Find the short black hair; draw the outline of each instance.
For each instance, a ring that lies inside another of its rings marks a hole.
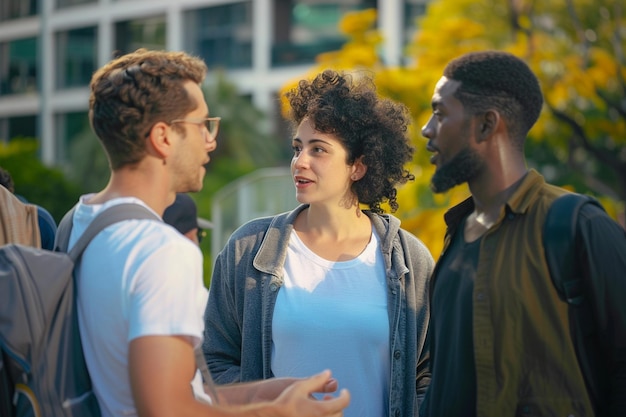
[[[443,74],[446,78],[462,82],[454,95],[462,102],[463,106],[476,112],[485,111],[494,107],[502,113],[507,122],[511,137],[516,140],[516,145],[523,149],[524,140],[528,132],[537,121],[543,105],[543,97],[538,79],[526,63],[518,57],[510,53],[491,50],[467,53],[449,62],[445,68]]]

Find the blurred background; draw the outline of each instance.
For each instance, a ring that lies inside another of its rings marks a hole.
[[[100,190],[108,179],[107,161],[98,141],[90,129],[87,115],[90,77],[95,70],[115,56],[140,48],[182,50],[202,57],[211,70],[203,88],[212,115],[222,116],[217,150],[213,153],[202,192],[194,194],[200,216],[213,220],[214,228],[201,246],[205,256],[205,280],[210,279],[211,261],[232,231],[248,219],[292,209],[296,204],[288,167],[291,155],[290,132],[283,120],[281,95],[301,78],[311,77],[325,67],[372,74],[381,95],[406,103],[413,118],[411,136],[417,151],[411,168],[417,180],[400,188],[398,216],[405,228],[424,240],[436,259],[442,247],[445,209],[470,194],[462,185],[443,195],[434,196],[427,187],[432,171],[420,129],[429,117],[431,92],[447,61],[470,50],[491,49],[507,50],[523,58],[539,76],[547,103],[525,146],[530,165],[540,171],[550,182],[598,197],[613,217],[623,225],[626,188],[626,8],[623,0],[391,0],[128,0],[0,0],[0,165],[13,175],[15,192],[48,209],[58,222],[81,194]]]

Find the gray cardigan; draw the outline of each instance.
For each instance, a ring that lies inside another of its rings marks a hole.
[[[257,380],[272,377],[271,367],[272,315],[278,291],[283,283],[283,270],[289,238],[297,215],[308,206],[302,205],[292,211],[275,216],[256,219],[245,224],[235,231],[215,261],[205,318],[204,355],[215,382],[219,384]],[[365,211],[380,237],[388,284],[388,307],[390,326],[391,373],[388,415],[392,417],[416,416],[418,407],[430,381],[428,344],[426,340],[429,317],[428,284],[434,264],[430,251],[415,236],[400,228],[400,221],[392,215],[379,215]]]

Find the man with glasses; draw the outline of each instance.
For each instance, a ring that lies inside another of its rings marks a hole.
[[[324,402],[315,400],[311,393],[335,391],[337,384],[327,371],[303,380],[285,379],[210,389],[205,393],[197,370],[194,351],[201,341],[207,292],[202,279],[202,255],[198,247],[160,219],[166,208],[174,202],[177,193],[196,192],[202,188],[206,165],[210,160],[209,153],[215,150],[219,118],[211,117],[200,86],[207,70],[201,60],[181,52],[139,50],[115,59],[97,71],[92,78],[89,115],[91,124],[107,155],[111,169],[109,182],[101,192],[82,196],[74,209],[70,248],[98,214],[109,207],[124,203],[137,204],[156,215],[152,220],[126,220],[109,226],[91,241],[77,270],[79,326],[86,360],[103,417],[134,415],[145,416],[339,416],[350,400],[346,391],[335,397],[326,394]],[[215,388],[208,377],[207,388]]]
[[[175,119],[171,121],[170,120],[170,124],[181,123],[187,123],[194,124],[201,128],[204,126],[205,131],[208,135],[209,140],[215,140],[218,130],[221,117],[208,117],[201,119]]]

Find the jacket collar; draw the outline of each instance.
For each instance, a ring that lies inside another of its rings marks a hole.
[[[287,244],[293,229],[293,224],[296,218],[309,205],[300,205],[293,210],[273,217],[268,227],[258,251],[253,260],[253,266],[260,271],[273,275],[280,276],[284,265],[287,252]],[[378,215],[366,210],[362,212],[369,217],[376,232],[380,239],[381,249],[384,256],[389,256],[393,248],[393,238],[397,234],[400,227],[400,220],[394,216],[389,214]]]
[[[524,214],[539,192],[545,183],[545,178],[534,169],[530,169],[516,190],[508,199],[503,210],[500,215],[500,220],[504,217],[507,212],[518,214]],[[449,209],[444,215],[444,219],[449,229],[452,230],[456,228],[463,218],[470,214],[474,209],[473,197],[470,197],[459,204]]]

